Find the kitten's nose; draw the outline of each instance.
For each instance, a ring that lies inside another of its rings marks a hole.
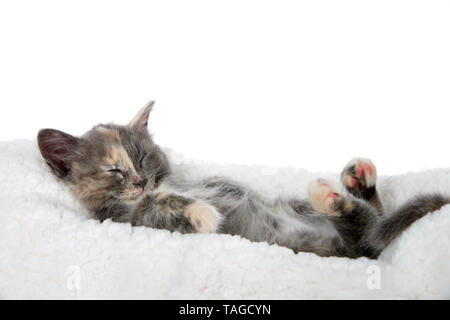
[[[135,182],[132,184],[139,187],[145,188],[146,185],[148,181],[148,179],[142,177],[138,177],[140,178]]]

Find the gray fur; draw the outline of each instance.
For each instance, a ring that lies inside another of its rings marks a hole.
[[[264,241],[290,248],[296,252],[313,252],[321,256],[344,256],[354,258],[362,256],[376,258],[383,249],[405,229],[416,220],[450,202],[448,198],[441,195],[430,195],[416,198],[391,214],[384,214],[376,186],[365,186],[361,180],[358,187],[346,187],[349,195],[338,195],[331,208],[337,215],[330,215],[316,210],[309,199],[266,199],[248,187],[224,177],[212,177],[199,182],[185,181],[171,171],[167,157],[153,141],[147,130],[147,119],[152,105],[143,108],[127,126],[111,124],[96,126],[81,137],[75,137],[54,129],[42,129],[38,135],[38,144],[43,157],[55,175],[68,185],[80,201],[101,221],[106,219],[185,233],[194,233],[204,230],[206,220],[199,214],[202,208],[212,217],[218,212],[216,232],[242,236],[256,242]],[[355,175],[355,167],[344,168],[343,173]],[[207,208],[199,206],[197,210],[197,204],[210,204]]]

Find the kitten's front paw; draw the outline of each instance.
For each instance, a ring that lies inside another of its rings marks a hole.
[[[198,232],[203,233],[209,233],[216,232],[221,218],[220,213],[212,206],[201,200],[197,200],[186,207],[184,211],[186,217],[190,220],[192,224]]]
[[[369,189],[375,187],[377,175],[376,167],[371,160],[363,158],[355,158],[348,163],[345,167],[341,175],[342,181],[347,190],[354,194],[356,192],[364,193]]]
[[[311,182],[308,188],[309,195],[311,203],[316,210],[323,213],[334,216],[339,216],[343,211],[350,210],[351,201],[336,191],[332,184],[326,180],[322,179],[318,179],[318,180]]]

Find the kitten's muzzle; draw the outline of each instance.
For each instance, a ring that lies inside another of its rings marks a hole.
[[[133,183],[134,186],[143,188],[144,189],[147,184],[148,180],[148,179],[141,177],[137,181]]]

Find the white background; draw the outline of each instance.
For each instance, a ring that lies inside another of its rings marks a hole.
[[[34,139],[39,128],[53,127],[78,136],[98,122],[127,122],[149,99],[157,100],[150,124],[157,142],[190,157],[224,163],[287,165],[318,171],[338,171],[352,156],[372,157],[382,174],[394,174],[450,165],[449,121],[450,93],[450,1],[187,1],[25,1],[0,1],[0,140]]]

